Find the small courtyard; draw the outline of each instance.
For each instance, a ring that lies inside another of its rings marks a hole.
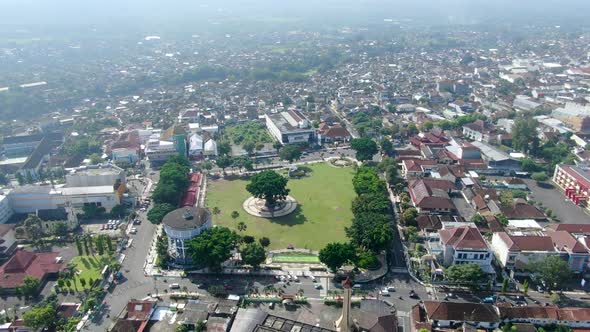
[[[209,180],[206,201],[207,207],[212,210],[216,207],[220,210],[219,214],[213,214],[213,221],[215,225],[225,226],[235,230],[242,235],[250,235],[257,238],[266,237],[270,239],[269,249],[282,249],[291,246],[308,249],[317,250],[323,248],[327,243],[345,240],[345,227],[351,225],[353,215],[350,209],[351,202],[355,196],[352,184],[354,172],[353,167],[337,168],[324,163],[305,166],[311,170],[306,177],[298,179],[289,179],[288,187],[291,191],[290,195],[294,197],[299,205],[295,211],[288,216],[270,219],[251,216],[243,210],[242,205],[245,200],[251,196],[246,190],[247,180]],[[238,230],[238,225],[242,221],[246,226],[246,230]],[[232,218],[232,211],[237,211],[239,216]],[[286,176],[286,171],[280,173]]]

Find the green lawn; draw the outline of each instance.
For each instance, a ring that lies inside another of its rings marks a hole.
[[[235,229],[238,222],[242,221],[247,225],[247,229],[242,233],[259,238],[265,236],[271,240],[270,249],[280,249],[292,244],[296,247],[318,250],[324,247],[329,242],[345,240],[344,228],[352,223],[351,202],[355,195],[352,185],[352,179],[354,172],[352,168],[339,169],[322,163],[311,165],[312,172],[310,176],[300,179],[290,179],[288,185],[291,190],[290,194],[298,201],[299,207],[289,216],[271,219],[259,218],[247,214],[242,208],[242,203],[251,195],[244,189],[248,181],[240,180],[215,180],[208,183],[206,202],[208,208],[218,207],[222,213],[213,216],[214,224],[229,227]],[[240,216],[235,220],[230,217],[232,211],[238,211]]]
[[[281,254],[277,255],[273,255],[272,257],[272,261],[278,263],[319,263],[319,257],[314,255],[294,255],[284,254]]]
[[[244,144],[245,142],[262,143],[272,143],[273,140],[269,133],[264,124],[254,122],[245,123],[226,127],[223,133],[224,138],[229,139],[233,144],[240,145]]]
[[[90,279],[97,280],[101,278],[100,274],[102,270],[107,263],[107,258],[103,257],[96,255],[98,256],[77,256],[72,259],[70,263],[75,265],[75,270],[76,272],[75,277],[76,281],[76,285],[79,290],[83,289],[80,283],[80,278],[84,278],[87,283],[85,289],[90,287],[89,283],[88,283]],[[75,290],[73,282],[70,289]],[[80,273],[78,274],[78,270]]]

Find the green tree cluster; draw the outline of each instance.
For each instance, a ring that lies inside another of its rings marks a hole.
[[[433,124],[440,128],[446,130],[463,128],[461,127],[466,124],[471,123],[477,120],[486,120],[486,118],[483,114],[477,113],[472,113],[472,114],[461,116],[453,120],[443,120]]]
[[[319,255],[319,260],[329,268],[330,270],[335,271],[343,265],[347,263],[351,263],[356,261],[356,249],[354,245],[350,243],[339,243],[336,242],[327,244],[324,248],[320,250]]]
[[[545,282],[545,286],[549,289],[558,289],[563,286],[565,286],[572,276],[572,273],[566,261],[557,256],[550,256],[543,259],[529,263],[529,269],[541,279]]]
[[[352,201],[352,211],[354,216],[352,225],[346,229],[346,233],[353,244],[370,251],[377,253],[386,248],[387,248],[393,237],[391,206],[386,190],[385,182],[379,178],[375,169],[368,166],[362,166],[357,171],[353,179],[353,185],[358,196]]]
[[[273,207],[280,200],[284,200],[291,190],[286,188],[288,180],[286,178],[274,171],[269,170],[267,171],[263,171],[254,175],[249,183],[246,187],[246,190],[255,197],[266,200],[266,206]]]
[[[356,151],[356,160],[363,161],[372,160],[373,156],[378,152],[378,148],[377,143],[373,140],[369,138],[357,138],[351,140],[351,148]]]
[[[164,164],[160,172],[160,179],[158,184],[152,195],[153,200],[156,204],[161,203],[167,203],[174,206],[177,206],[185,191],[189,183],[188,175],[190,168],[190,164],[188,160],[181,156],[173,156]]]
[[[216,227],[204,231],[201,235],[189,241],[188,242],[188,253],[192,258],[195,263],[213,270],[216,271],[220,269],[222,263],[231,257],[231,252],[237,245],[240,237],[233,231],[225,227]]]
[[[150,210],[147,214],[147,218],[151,223],[156,224],[160,224],[166,214],[176,209],[177,208],[173,205],[169,203],[156,203]]]
[[[484,280],[485,274],[479,265],[472,263],[467,264],[454,264],[449,267],[445,271],[445,277],[450,281],[459,283],[474,284],[480,283]]]

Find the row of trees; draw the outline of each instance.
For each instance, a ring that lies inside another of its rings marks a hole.
[[[152,195],[153,199],[156,204],[163,203],[168,203],[174,206],[177,206],[185,191],[189,183],[188,174],[190,170],[190,163],[184,156],[173,156],[164,164],[160,172],[160,179],[158,184]]]
[[[87,255],[85,256],[97,255],[101,256],[105,254],[114,254],[115,246],[112,241],[111,238],[106,235],[100,235],[92,237],[88,234],[74,238],[75,242],[79,257],[80,256]]]
[[[360,267],[370,267],[379,264],[375,255],[387,248],[393,239],[391,204],[387,194],[385,181],[380,179],[375,168],[367,166],[361,166],[353,178],[353,187],[358,196],[353,200],[351,208],[354,216],[352,225],[346,229],[347,238],[351,239],[349,243],[330,243],[318,253],[320,261],[334,271],[343,265],[349,263],[353,263]]]

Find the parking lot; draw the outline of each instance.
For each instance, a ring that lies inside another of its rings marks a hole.
[[[564,193],[556,186],[550,183],[549,182],[540,186],[534,180],[524,179],[527,185],[531,191],[531,195],[529,195],[529,199],[541,203],[544,208],[551,209],[556,216],[557,216],[561,223],[572,223],[576,224],[585,223],[590,223],[590,217],[584,210],[584,209],[576,205],[564,195]]]

